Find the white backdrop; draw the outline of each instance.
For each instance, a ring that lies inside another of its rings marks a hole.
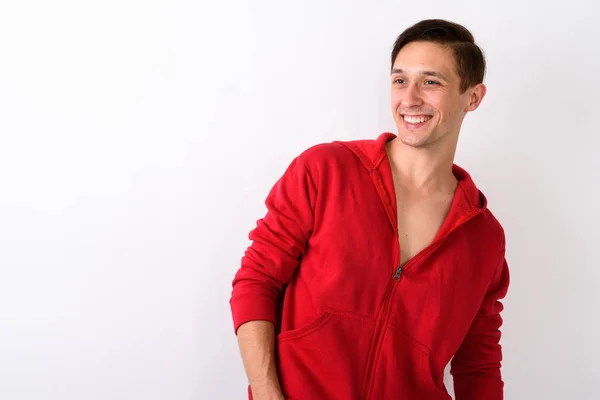
[[[264,196],[294,156],[312,144],[340,139],[375,138],[380,132],[395,130],[388,104],[389,52],[398,33],[422,18],[441,17],[467,25],[485,51],[489,65],[487,78],[488,94],[480,108],[466,118],[455,162],[467,169],[489,199],[490,207],[505,227],[512,282],[504,314],[504,372],[507,399],[600,399],[600,273],[597,260],[600,193],[599,126],[600,89],[599,12],[588,2],[505,1],[501,2],[301,1],[183,1],[163,0],[45,1],[7,0],[0,2],[0,400],[84,400],[129,399],[151,400],[244,399],[246,382],[233,331],[228,301],[233,277],[248,241],[247,234],[264,212]]]

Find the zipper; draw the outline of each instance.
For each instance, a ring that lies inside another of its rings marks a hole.
[[[390,285],[388,285],[389,291],[388,291],[382,313],[383,314],[377,329],[374,344],[374,349],[370,356],[369,363],[370,364],[365,379],[365,389],[364,398],[366,399],[370,398],[373,388],[374,379],[371,378],[379,355],[386,327],[391,313],[393,301],[392,300],[403,270],[403,265],[401,264],[396,268]]]
[[[373,390],[372,386],[374,382],[372,378],[373,372],[379,355],[383,337],[390,313],[393,295],[401,276],[403,270],[403,266],[398,266],[395,270],[393,275],[386,289],[383,302],[380,313],[381,315],[375,328],[374,337],[368,357],[366,371],[363,380],[363,387],[361,399],[369,399]]]
[[[396,270],[395,275],[394,273],[393,279],[397,281],[398,280],[400,279],[402,271],[403,271],[403,267],[401,264]]]

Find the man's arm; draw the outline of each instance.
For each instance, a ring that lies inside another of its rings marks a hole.
[[[250,321],[239,327],[237,335],[239,346],[242,358],[252,391],[252,396],[254,400],[284,400],[277,375],[274,356],[274,327],[272,323],[267,321]]]
[[[259,220],[255,229],[250,232],[249,237],[252,243],[243,256],[241,266],[235,275],[230,302],[234,325],[245,369],[249,378],[254,400],[271,399],[282,399],[274,358],[276,313],[277,303],[284,285],[288,283],[297,268],[299,260],[304,253],[313,228],[316,188],[306,167],[297,157],[270,191],[266,200],[267,212],[264,218]]]
[[[506,296],[509,284],[509,272],[503,249],[500,260],[479,311],[468,332],[461,346],[453,358],[451,372],[454,379],[454,390],[456,400],[502,400],[504,385],[501,374],[502,349],[499,343],[501,336],[500,328],[503,322],[500,314],[504,307],[500,301]]]

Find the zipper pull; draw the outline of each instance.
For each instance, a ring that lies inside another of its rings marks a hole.
[[[396,270],[396,271],[393,278],[396,280],[399,280],[402,272],[403,271],[403,267],[401,264]]]

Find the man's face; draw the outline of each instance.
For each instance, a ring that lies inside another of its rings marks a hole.
[[[393,114],[398,130],[398,137],[403,143],[415,147],[427,146],[449,135],[457,135],[466,113],[476,109],[485,94],[485,86],[481,84],[471,87],[464,93],[460,94],[460,79],[458,75],[454,56],[451,50],[438,44],[430,42],[411,42],[400,50],[393,65],[391,76],[391,103]]]

